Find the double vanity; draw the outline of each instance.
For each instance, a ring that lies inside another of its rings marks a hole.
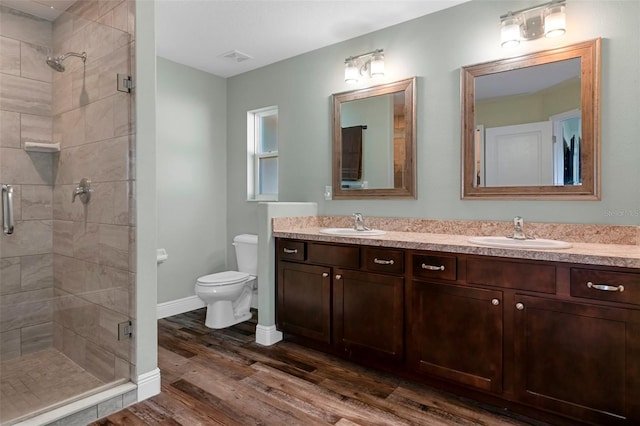
[[[364,226],[361,214],[355,219],[344,217],[273,218],[276,255],[276,325],[288,339],[471,398],[557,424],[640,425],[640,227],[529,223],[525,235],[521,217],[512,223],[378,218]],[[462,200],[600,200],[600,90],[601,42],[600,38],[577,44],[461,68]],[[416,199],[417,78],[333,95],[333,199]],[[547,82],[551,85],[531,90],[531,80]],[[385,167],[372,163],[380,159]]]
[[[626,244],[587,244],[572,239],[572,247],[543,250],[483,247],[472,243],[455,222],[420,224],[385,219],[374,228],[390,229],[382,234],[354,236],[326,233],[325,228],[348,228],[339,222],[323,227],[322,218],[308,218],[297,223],[289,218],[280,223],[274,218],[276,245],[276,324],[286,337],[309,346],[491,404],[559,424],[630,425],[640,423],[640,251],[636,227],[616,227],[632,231]]]

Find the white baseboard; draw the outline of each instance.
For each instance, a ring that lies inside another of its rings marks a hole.
[[[270,326],[256,325],[256,343],[266,346],[272,345],[282,340],[283,338],[282,332],[278,331],[275,325]]]
[[[159,367],[149,372],[145,373],[138,376],[136,381],[138,386],[137,393],[137,401],[139,402],[149,398],[158,394],[161,392],[161,377]]]
[[[196,295],[184,298],[162,303],[157,304],[157,319],[161,319],[167,317],[191,311],[205,307],[205,303]]]

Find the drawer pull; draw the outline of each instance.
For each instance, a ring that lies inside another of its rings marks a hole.
[[[524,304],[522,303],[516,303],[515,307],[516,307],[517,310],[523,310],[524,308]]]
[[[326,278],[330,275],[328,273],[324,272],[323,274],[322,272],[322,277],[325,278]]]
[[[604,284],[595,284],[591,282],[587,282],[587,287],[590,288],[602,291],[618,292],[623,292],[624,290],[624,286],[622,285],[616,286],[612,286]]]
[[[445,266],[443,265],[438,266],[428,265],[423,263],[421,266],[422,269],[433,271],[443,271],[445,270]]]
[[[492,305],[496,306],[500,304],[500,303],[499,299],[495,298],[494,299],[493,298],[491,302],[492,304]]]
[[[297,249],[293,249],[283,248],[284,253],[289,254],[297,254],[298,250]]]
[[[342,279],[342,275],[338,274],[336,276],[335,274],[335,279],[338,280]]]
[[[374,263],[382,265],[392,265],[394,264],[394,260],[389,260],[374,258]]]

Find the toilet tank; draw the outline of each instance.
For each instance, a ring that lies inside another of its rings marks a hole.
[[[257,250],[258,239],[257,235],[249,234],[242,234],[234,237],[233,244],[235,248],[237,264],[238,264],[238,271],[241,272],[247,273],[253,276],[257,276],[257,258],[258,248]]]

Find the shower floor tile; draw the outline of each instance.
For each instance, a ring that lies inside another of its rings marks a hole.
[[[27,415],[104,385],[104,383],[76,364],[70,359],[55,349],[51,348],[0,363],[0,424],[4,424]]]

